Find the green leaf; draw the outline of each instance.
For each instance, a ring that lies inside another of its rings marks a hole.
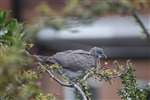
[[[17,28],[18,23],[16,19],[13,19],[9,21],[7,25],[7,28],[11,31],[15,31]]]
[[[3,24],[5,21],[7,14],[5,11],[0,11],[0,24]]]

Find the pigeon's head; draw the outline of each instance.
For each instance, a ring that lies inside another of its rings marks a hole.
[[[90,53],[97,58],[101,58],[102,56],[106,57],[106,56],[102,48],[96,47],[94,47],[90,49]]]

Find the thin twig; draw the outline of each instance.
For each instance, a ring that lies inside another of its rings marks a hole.
[[[149,41],[150,39],[150,34],[146,27],[140,18],[137,11],[133,10],[132,9],[132,13],[131,11],[133,17],[134,17],[136,21],[139,25],[141,28],[143,32],[146,36]]]
[[[82,79],[84,81],[88,79],[91,74],[90,72],[86,74]]]
[[[46,67],[45,69],[51,78],[55,81],[62,86],[69,87],[77,89],[83,98],[83,100],[88,100],[85,94],[81,88],[80,86],[75,83],[69,84],[64,82],[60,80],[56,77],[55,77],[51,71],[46,69]],[[38,64],[43,67],[44,67],[40,62]]]
[[[44,70],[48,73],[51,78],[61,85],[67,87],[73,87],[73,84],[69,84],[62,81],[55,77],[51,71],[45,68],[44,64],[43,66],[39,61],[38,63],[43,69],[44,67]]]
[[[134,18],[141,28],[143,32],[144,35],[145,33],[145,35],[149,41],[150,39],[150,34],[148,30],[140,18],[137,11],[135,7],[131,6],[133,7],[129,7],[125,5],[120,2],[114,2],[114,4],[119,5],[117,6],[122,7],[122,11],[123,10],[126,12],[127,11],[132,14],[133,19]]]
[[[81,88],[78,84],[73,84],[74,86],[80,93],[83,98],[83,100],[88,100],[85,94]]]

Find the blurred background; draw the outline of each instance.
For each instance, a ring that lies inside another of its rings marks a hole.
[[[17,18],[21,22],[25,23],[27,28],[27,33],[33,36],[33,40],[35,41],[35,46],[30,51],[35,54],[46,55],[51,55],[59,51],[78,49],[82,49],[87,50],[94,46],[102,47],[109,59],[102,59],[102,64],[106,61],[111,64],[114,60],[118,60],[122,64],[126,62],[129,58],[134,65],[136,70],[135,74],[137,78],[139,87],[141,88],[150,81],[150,18],[150,0],[87,0],[0,0],[0,9],[12,12],[11,13],[11,16]],[[113,79],[111,84],[104,82],[97,82],[93,80],[89,80],[89,84],[92,92],[93,100],[121,100],[117,93],[116,93],[120,86],[120,79]],[[51,92],[60,100],[74,100],[74,96],[73,89],[61,87],[61,86],[53,81],[45,74],[41,80],[41,85],[45,93]],[[141,27],[134,15],[133,8],[140,19],[146,30],[146,33]]]

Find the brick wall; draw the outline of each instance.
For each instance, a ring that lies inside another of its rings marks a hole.
[[[11,0],[0,0],[0,9],[5,10],[10,10],[11,8]]]
[[[38,16],[39,15],[40,15],[38,10],[37,9],[37,8],[39,5],[44,3],[49,6],[53,9],[55,9],[57,11],[61,10],[61,8],[62,8],[64,4],[64,0],[31,0],[33,1],[29,0],[22,0],[21,5],[22,5],[21,7],[22,11],[21,14],[23,16],[21,16],[23,20],[28,20]]]

